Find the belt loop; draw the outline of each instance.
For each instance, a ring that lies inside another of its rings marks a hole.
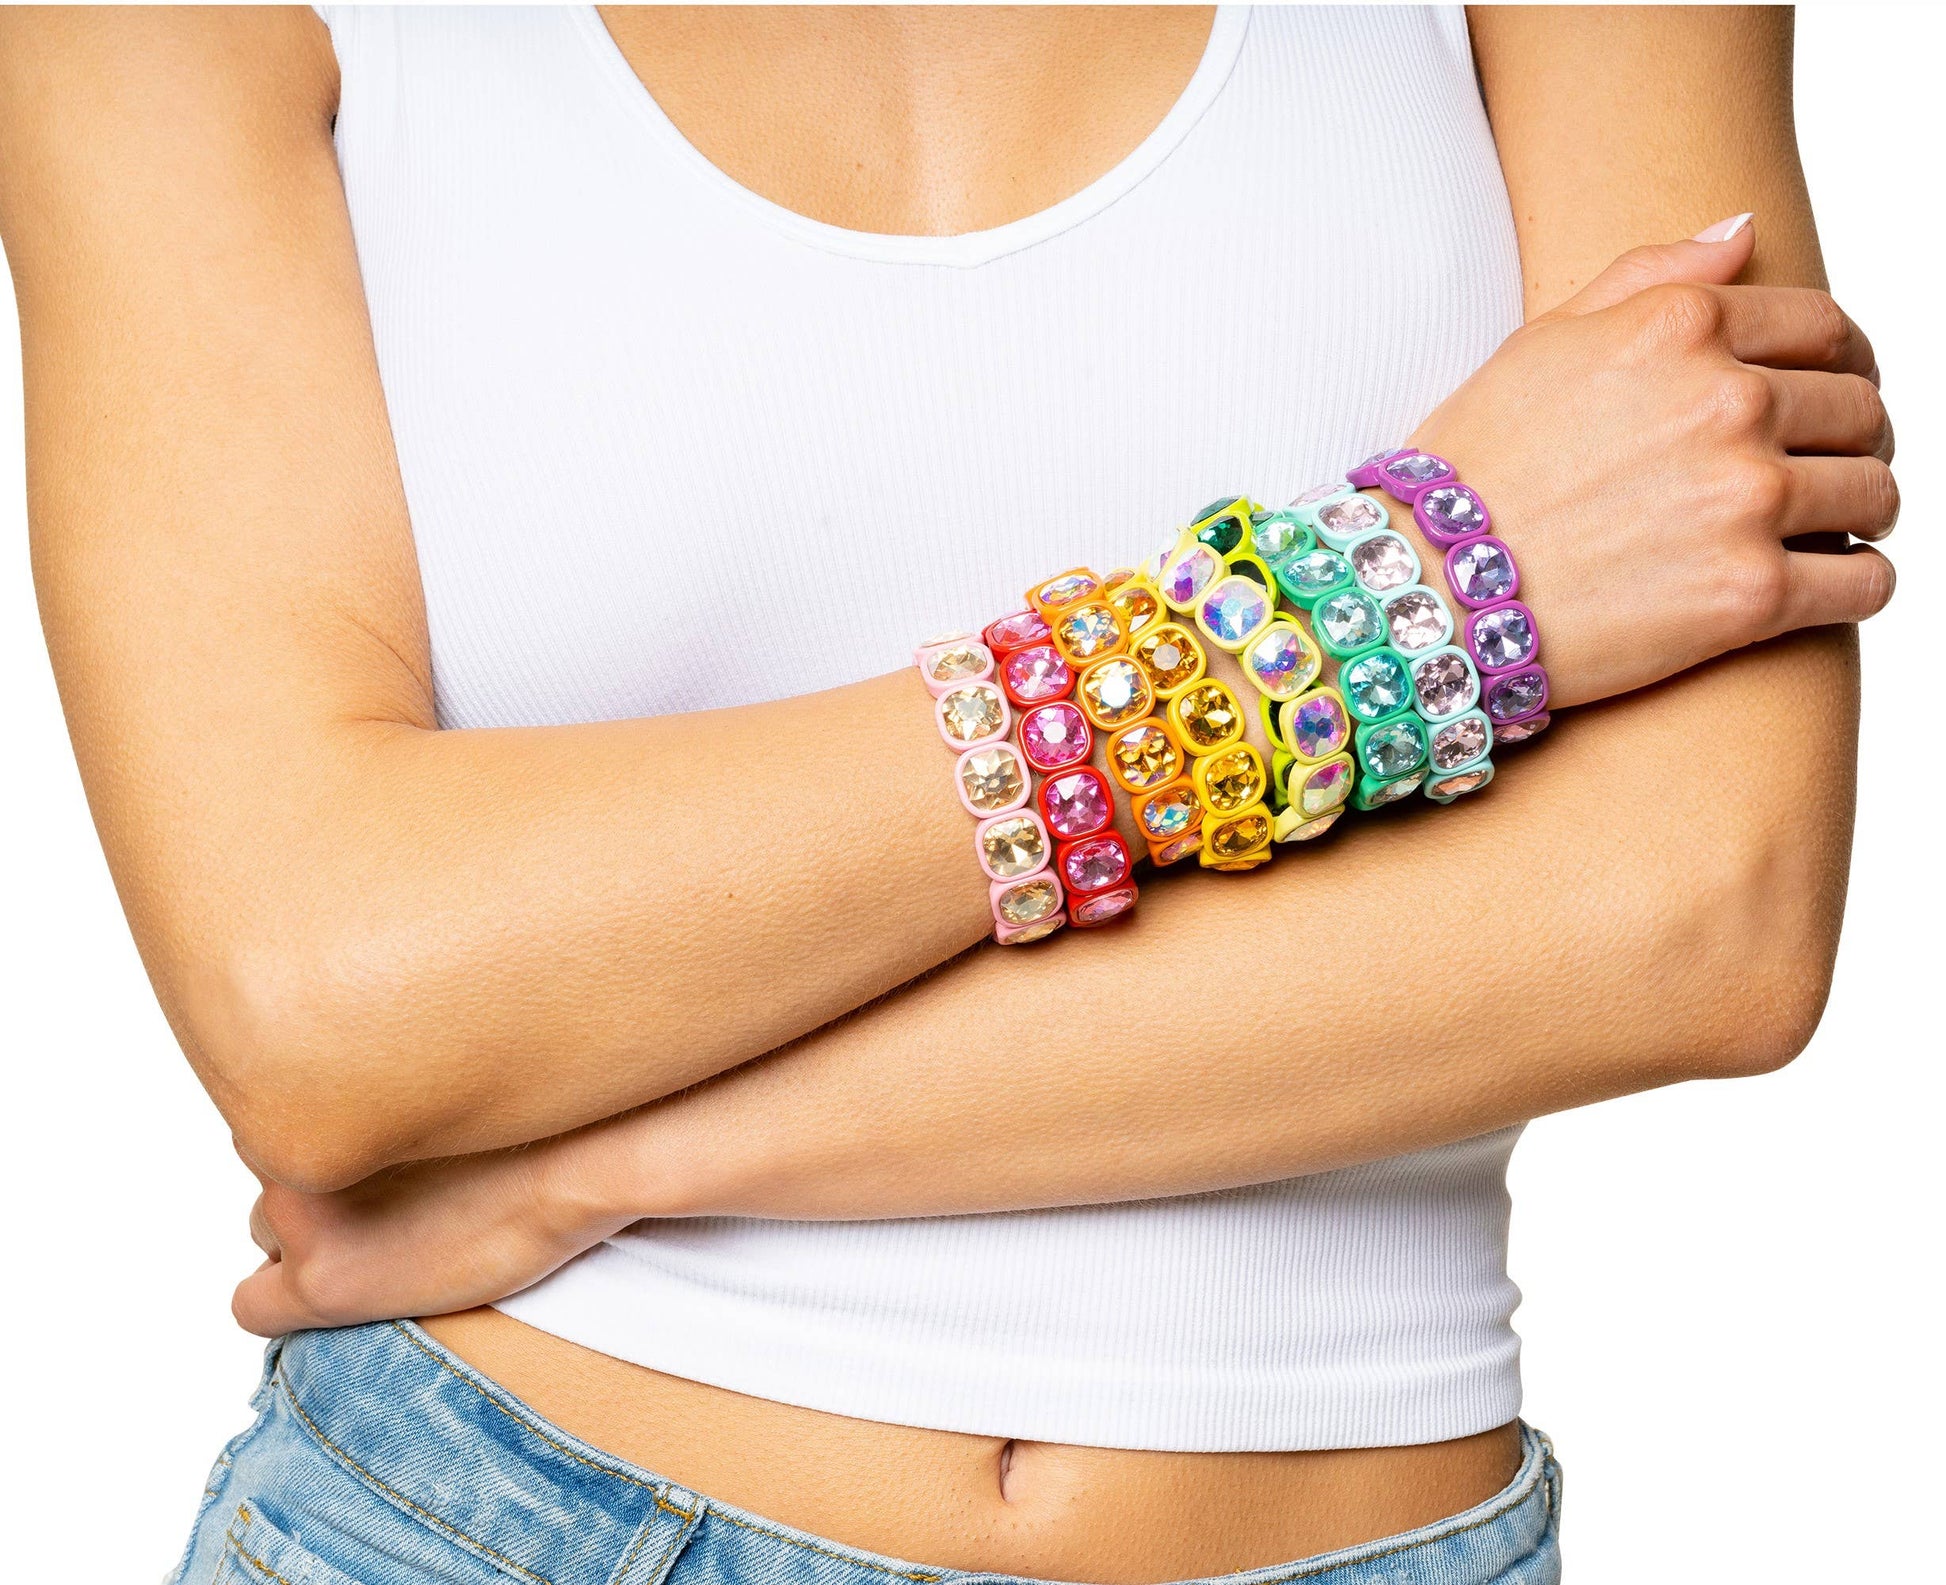
[[[632,1539],[608,1585],[663,1585],[697,1528],[703,1512],[678,1505],[673,1490],[661,1488],[652,1493],[653,1506]]]

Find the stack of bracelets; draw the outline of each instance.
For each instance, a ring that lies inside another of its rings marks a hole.
[[[1519,600],[1519,573],[1482,500],[1442,457],[1409,449],[1384,452],[1274,512],[1239,497],[1213,503],[1140,568],[1098,576],[1084,568],[1064,572],[1027,592],[1027,608],[971,632],[929,641],[915,654],[945,743],[956,753],[955,790],[975,822],[975,856],[989,883],[996,941],[1013,945],[1107,922],[1134,908],[1133,854],[1114,826],[1116,791],[1125,796],[1150,860],[1161,868],[1193,855],[1210,870],[1249,870],[1271,859],[1275,844],[1322,836],[1351,808],[1370,811],[1418,793],[1445,805],[1493,779],[1492,749],[1531,738],[1548,725],[1548,690],[1533,612]],[[1460,616],[1426,577],[1418,553],[1367,489],[1379,489],[1410,510],[1423,537],[1443,553],[1443,574]],[[1251,687],[1249,705],[1209,670],[1209,645],[1235,655]],[[1244,736],[1253,709],[1272,748],[1270,763]],[[1101,734],[1106,777],[1091,764]]]

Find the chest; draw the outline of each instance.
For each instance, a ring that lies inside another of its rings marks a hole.
[[[963,236],[894,237],[836,228],[770,202],[716,169],[661,113],[593,13],[406,10],[333,22],[344,81],[339,150],[424,582],[442,719],[453,726],[546,723],[707,708],[810,691],[904,665],[915,636],[995,616],[1055,564],[1136,560],[1199,503],[1230,490],[1278,501],[1404,432],[1519,322],[1519,272],[1506,200],[1461,38],[1424,12],[1227,14],[1183,96],[1136,151],[1081,191],[1018,222]],[[1419,115],[1378,114],[1409,88]]]

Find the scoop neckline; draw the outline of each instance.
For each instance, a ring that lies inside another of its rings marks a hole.
[[[1075,193],[1042,210],[995,227],[953,235],[913,235],[860,231],[814,219],[753,191],[715,165],[676,126],[632,68],[594,5],[574,7],[573,15],[601,71],[657,143],[709,185],[779,232],[825,251],[887,263],[976,266],[1035,245],[1087,221],[1130,193],[1167,159],[1221,93],[1239,57],[1251,19],[1248,5],[1218,5],[1200,61],[1176,101],[1148,135],[1118,163]]]

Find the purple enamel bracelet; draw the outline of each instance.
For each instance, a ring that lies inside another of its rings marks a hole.
[[[1533,612],[1519,598],[1519,573],[1508,545],[1493,534],[1490,513],[1478,493],[1460,481],[1451,462],[1430,453],[1404,448],[1379,453],[1349,471],[1347,480],[1357,488],[1379,488],[1412,509],[1414,520],[1426,538],[1443,551],[1446,577],[1455,599],[1464,609],[1460,624],[1463,643],[1479,669],[1483,686],[1481,706],[1492,722],[1494,741],[1509,744],[1534,736],[1548,724],[1548,680],[1538,660],[1539,636]]]

